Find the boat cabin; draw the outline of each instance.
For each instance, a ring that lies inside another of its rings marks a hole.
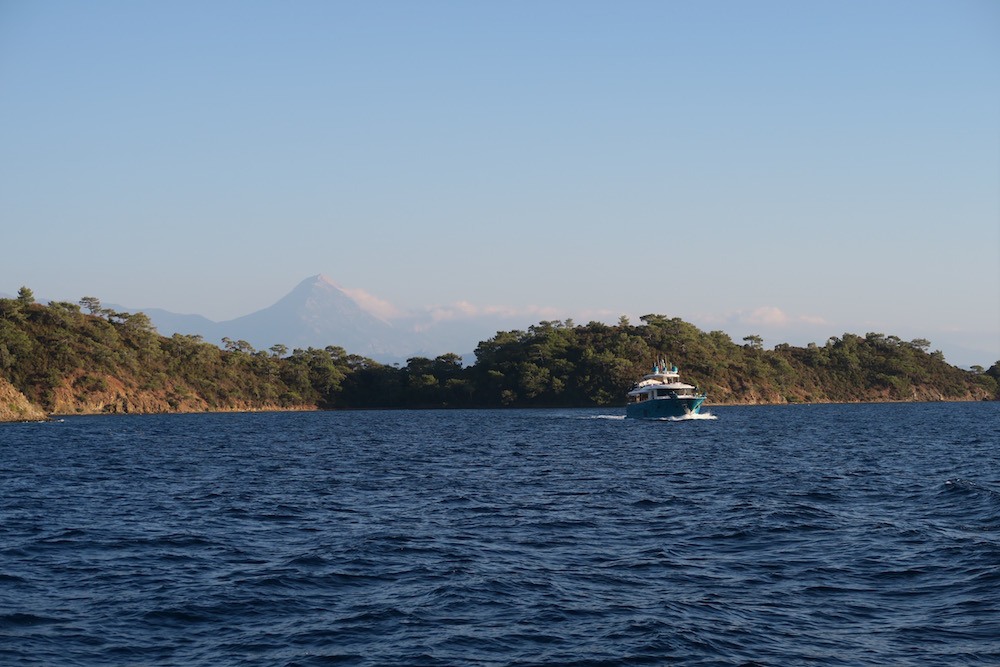
[[[647,384],[641,383],[628,393],[629,402],[640,402],[654,398],[662,399],[690,398],[695,396],[694,390],[696,389],[694,386],[678,382],[666,383]]]
[[[653,367],[653,372],[644,376],[627,395],[629,403],[636,403],[654,399],[671,399],[694,398],[696,387],[679,381],[679,374],[675,366],[668,370],[658,365]]]

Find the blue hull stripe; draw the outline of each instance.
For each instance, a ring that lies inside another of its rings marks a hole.
[[[660,419],[682,417],[690,413],[697,414],[700,410],[701,406],[705,399],[703,396],[693,398],[673,398],[653,399],[637,403],[631,403],[626,406],[626,417],[633,418]]]

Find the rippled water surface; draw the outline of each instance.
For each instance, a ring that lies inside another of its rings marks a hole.
[[[0,425],[0,665],[607,665],[630,664],[757,665],[1000,665],[1000,403],[712,408],[718,419],[675,423],[623,420],[618,410],[328,412],[324,413],[74,417],[59,423]]]

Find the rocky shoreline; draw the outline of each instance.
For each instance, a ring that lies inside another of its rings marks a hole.
[[[49,418],[45,411],[38,406],[32,403],[19,391],[4,378],[0,378],[0,422],[10,422],[43,421]]]
[[[113,391],[103,395],[90,394],[86,398],[61,395],[55,404],[56,409],[49,413],[31,402],[5,379],[0,378],[0,423],[48,421],[54,417],[77,415],[168,414],[314,411],[320,409],[313,405],[283,406],[272,404],[254,404],[244,401],[237,401],[227,406],[210,406],[202,400],[191,400],[179,405],[172,405],[154,393],[140,391],[130,397],[125,391]],[[912,399],[903,401],[885,396],[872,396],[867,400],[850,401],[850,403],[961,402],[990,400],[981,396],[968,395],[957,397],[948,397],[936,392],[914,392]],[[721,406],[829,404],[845,402],[819,400],[767,400],[760,397],[748,396],[739,399],[705,403],[706,408]]]
[[[53,409],[50,413],[31,401],[5,379],[0,378],[0,423],[32,422],[47,421],[53,417],[75,415],[170,414],[246,412],[309,411],[318,409],[312,405],[283,406],[269,403],[252,403],[248,401],[237,400],[223,406],[212,406],[199,397],[191,397],[183,402],[169,401],[158,392],[142,391],[130,392],[123,386],[110,388],[106,391],[88,393],[84,395],[73,394],[64,386],[56,389]]]

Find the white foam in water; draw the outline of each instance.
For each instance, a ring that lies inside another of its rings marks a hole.
[[[702,412],[700,413],[689,413],[683,416],[667,418],[662,421],[678,421],[701,420],[717,420],[716,416],[709,412]]]
[[[717,420],[716,416],[708,412],[701,413],[692,413],[684,416],[655,419],[648,419],[648,421],[669,421],[674,422],[678,421],[701,420]],[[626,415],[592,415],[585,418],[587,419],[602,420],[626,420]]]

